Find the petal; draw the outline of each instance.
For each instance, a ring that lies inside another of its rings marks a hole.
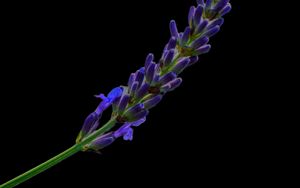
[[[182,45],[186,44],[188,42],[191,30],[189,27],[187,27],[184,32],[182,37],[181,40]]]
[[[204,0],[197,0],[197,3],[201,5],[204,5]]]
[[[181,85],[182,81],[182,79],[180,78],[178,78],[170,82],[169,83],[162,86],[161,89],[162,92],[167,92],[175,90],[175,89]]]
[[[203,32],[203,36],[211,37],[218,33],[220,30],[220,25],[219,27],[218,25],[208,30],[204,33]]]
[[[82,130],[83,137],[93,131],[94,130],[90,130],[93,129],[95,130],[95,125],[98,125],[98,121],[100,117],[99,116],[96,112],[92,112],[94,113],[89,114],[85,120],[82,127],[81,132]]]
[[[118,106],[118,112],[121,113],[125,110],[127,106],[130,99],[130,96],[128,94],[124,94],[126,95],[123,95]]]
[[[171,64],[175,54],[175,51],[173,50],[171,50],[167,52],[164,62],[164,66],[167,67]]]
[[[129,93],[130,95],[130,96],[134,97],[139,85],[139,83],[138,82],[134,82],[134,83],[130,89]]]
[[[136,72],[136,76],[135,81],[139,83],[139,85],[141,85],[144,79],[145,75],[145,71],[141,70],[139,70]]]
[[[191,45],[192,48],[196,49],[208,43],[209,39],[207,36],[203,36],[199,38],[192,42]]]
[[[123,88],[121,87],[117,87],[115,88],[109,93],[107,97],[110,101],[111,103],[115,101],[117,98],[121,97],[121,96],[123,92]]]
[[[171,37],[168,43],[167,51],[168,50],[175,49],[175,48],[177,44],[177,39],[175,37]]]
[[[223,18],[220,18],[216,19],[210,23],[209,24],[207,27],[208,30],[218,25],[218,26],[222,26],[224,22],[224,19]]]
[[[208,52],[209,52],[210,48],[211,50],[211,45],[205,45],[199,48],[195,51],[195,55],[199,55],[204,54]]]
[[[144,102],[144,104],[145,108],[149,110],[150,109],[156,106],[162,99],[162,95],[158,95]]]
[[[93,149],[91,150],[99,151],[99,150],[104,148],[111,144],[115,141],[115,139],[112,133],[108,133],[106,134],[101,136],[97,138],[88,145],[88,148]]]
[[[188,66],[191,66],[198,62],[199,58],[198,56],[193,56],[189,58],[191,59],[189,60],[191,60]]]
[[[131,74],[128,81],[128,87],[131,88],[135,80],[136,74],[135,73],[131,73]]]
[[[220,0],[215,4],[214,9],[217,13],[218,12],[224,8],[229,2],[229,0]]]
[[[191,6],[189,11],[188,18],[188,22],[190,27],[194,26],[193,25],[193,20],[195,12],[195,9],[197,9],[193,6]]]
[[[131,128],[130,127],[124,135],[123,138],[125,140],[130,140],[130,142],[133,138],[133,129]]]
[[[162,85],[164,85],[170,82],[175,79],[176,79],[177,75],[173,72],[170,72],[166,74],[160,78],[159,83]]]
[[[232,8],[230,4],[228,4],[220,11],[219,15],[220,13],[220,16],[223,16],[230,12]]]
[[[200,23],[202,18],[203,10],[203,6],[202,5],[198,5],[198,7],[196,9],[194,17],[194,22],[195,26],[198,26]]]
[[[134,122],[132,122],[132,126],[137,127],[144,123],[146,120],[145,116],[144,118],[142,118]]]
[[[137,99],[141,99],[142,98],[147,94],[150,87],[151,86],[147,83],[144,83],[138,90],[136,93],[135,98]]]
[[[196,33],[201,33],[205,28],[208,24],[209,23],[208,20],[205,19],[204,21],[203,19],[196,29]]]
[[[149,83],[151,83],[153,79],[155,71],[156,64],[153,62],[151,62],[146,71],[146,81]]]
[[[179,60],[175,66],[173,67],[172,72],[175,72],[176,74],[180,74],[187,66],[189,64],[190,60],[189,58],[184,58],[180,60]]]
[[[178,30],[176,24],[176,23],[173,19],[170,23],[170,28],[171,36],[177,38],[178,38],[179,35]]]
[[[148,54],[148,56],[146,57],[145,64],[145,70],[147,70],[147,69],[150,64],[154,59],[154,55],[152,53]]]

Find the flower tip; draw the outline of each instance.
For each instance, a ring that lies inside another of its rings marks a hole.
[[[204,0],[197,0],[197,4],[202,5],[204,5]]]
[[[232,7],[230,3],[229,3],[220,11],[219,15],[220,13],[220,16],[224,16],[225,15],[231,11]]]
[[[115,88],[109,93],[107,98],[111,101],[109,102],[114,102],[114,100],[115,100],[120,97],[121,97],[121,96],[123,92],[123,88],[121,87],[117,87]]]
[[[178,38],[179,35],[175,20],[171,20],[170,23],[170,28],[171,36],[176,37],[174,38]]]

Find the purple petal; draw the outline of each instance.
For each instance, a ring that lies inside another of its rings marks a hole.
[[[164,76],[160,78],[159,83],[162,85],[164,85],[170,82],[175,79],[176,79],[177,75],[173,72],[170,72],[164,75]]]
[[[155,71],[156,64],[153,62],[151,62],[146,71],[146,81],[149,83],[151,83],[153,79]]]
[[[203,31],[208,24],[209,23],[208,20],[204,19],[206,20],[201,21],[201,22],[196,29],[196,33],[199,33]]]
[[[206,31],[203,35],[204,36],[211,37],[218,33],[220,31],[220,27],[218,25]]]
[[[171,36],[176,37],[174,38],[178,38],[179,35],[178,30],[176,24],[176,23],[173,19],[170,23],[170,28]]]
[[[201,47],[196,50],[195,53],[197,55],[205,54],[205,53],[209,52],[210,48],[211,50],[211,45],[205,45]]]
[[[175,49],[176,45],[177,45],[177,41],[175,37],[171,37],[168,43],[167,51],[168,50]]]
[[[145,74],[146,73],[140,70],[139,69],[136,73],[136,76],[135,81],[139,83],[139,85],[141,85],[144,79]]]
[[[130,140],[130,142],[133,138],[133,130],[134,129],[130,128],[126,130],[128,131],[124,134],[123,139],[126,140]]]
[[[220,0],[215,4],[214,9],[217,13],[218,12],[224,8],[229,2],[229,0]]]
[[[150,109],[156,106],[162,99],[162,95],[158,95],[144,102],[144,104],[145,108],[149,110]]]
[[[211,5],[212,7],[212,1],[214,0],[206,0],[205,7],[205,9],[210,9]]]
[[[224,22],[224,19],[223,18],[219,18],[217,19],[216,19],[210,23],[209,24],[207,27],[207,31],[208,30],[218,25],[218,26],[222,26]]]
[[[117,98],[121,97],[121,96],[123,92],[123,88],[119,87],[114,88],[110,93],[109,93],[107,97],[111,103],[115,101]]]
[[[178,78],[170,82],[169,83],[162,86],[161,89],[162,92],[167,92],[175,90],[175,89],[181,85],[182,81],[182,79],[180,78]]]
[[[108,133],[106,134],[101,136],[97,138],[88,145],[88,148],[92,149],[97,151],[106,147],[111,144],[115,141],[115,139],[112,133]]]
[[[197,3],[201,5],[204,5],[204,0],[197,0]]]
[[[146,57],[145,66],[145,70],[147,70],[147,69],[150,64],[154,59],[154,55],[152,53],[148,54],[148,56]]]
[[[126,115],[130,115],[128,116],[138,113],[144,109],[144,104],[138,104],[134,106],[127,110]]]
[[[145,116],[144,118],[142,118],[134,122],[133,121],[131,125],[135,127],[137,127],[144,123],[146,120]]]
[[[172,72],[175,72],[176,74],[180,74],[187,66],[190,62],[190,59],[188,58],[184,58],[180,60],[179,60],[175,66],[173,67]]]
[[[230,4],[228,4],[220,11],[219,15],[220,13],[220,16],[223,16],[230,12],[232,8]]]
[[[209,39],[208,37],[204,36],[199,38],[198,39],[191,43],[191,47],[195,49],[196,49],[208,43]]]
[[[84,136],[93,131],[93,130],[91,130],[94,126],[94,131],[95,129],[95,125],[99,126],[98,125],[98,122],[100,118],[98,114],[96,112],[92,112],[94,113],[89,114],[85,120],[81,130],[83,135]]]
[[[124,95],[123,95],[118,106],[118,109],[119,113],[122,113],[125,109],[127,106],[130,99],[130,96],[126,94]]]
[[[198,5],[198,7],[196,9],[194,17],[194,22],[195,26],[198,26],[200,23],[202,18],[203,10],[203,6],[202,5]]]
[[[164,66],[167,67],[171,64],[175,54],[175,51],[173,50],[169,50],[171,51],[168,51],[164,61]]]
[[[189,11],[188,18],[188,22],[190,27],[194,26],[193,25],[193,20],[195,12],[195,9],[197,9],[193,6],[191,6]]]
[[[130,127],[132,124],[127,122],[126,123],[122,125],[119,129],[114,132],[113,134],[115,138],[118,138],[124,135]]]
[[[139,84],[138,82],[134,82],[134,83],[130,89],[130,93],[129,91],[130,96],[134,96],[138,88]]]
[[[128,83],[128,87],[131,88],[133,83],[134,83],[136,75],[135,73],[132,73],[129,78]]]
[[[187,43],[190,35],[191,30],[188,26],[185,30],[181,39],[181,44],[183,45]]]
[[[110,107],[112,103],[109,103],[111,102],[107,100],[103,100],[98,106],[95,111],[95,112],[99,117],[103,112],[104,111],[109,107]]]
[[[149,111],[144,109],[139,112],[134,114],[132,114],[132,115],[128,117],[128,121],[131,122],[133,122],[146,117],[148,115]]]
[[[198,62],[199,58],[198,56],[194,56],[190,57],[190,62],[188,66],[191,66]]]
[[[151,86],[147,83],[144,83],[138,90],[136,93],[135,99],[136,98],[137,99],[141,99],[142,98],[147,94],[150,87]]]

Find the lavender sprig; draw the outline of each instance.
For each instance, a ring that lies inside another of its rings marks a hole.
[[[146,58],[144,66],[136,72],[131,74],[128,81],[128,85],[115,88],[110,93],[106,99],[102,93],[102,101],[96,111],[88,116],[77,139],[77,143],[79,143],[95,131],[99,124],[99,120],[103,111],[109,106],[113,106],[112,114],[111,118],[116,120],[116,125],[121,126],[115,131],[109,131],[104,135],[100,135],[94,140],[85,146],[85,149],[98,151],[114,142],[117,138],[121,137],[125,140],[132,140],[133,136],[133,131],[132,127],[144,123],[149,112],[149,110],[157,105],[167,93],[174,90],[181,85],[182,80],[179,76],[182,71],[194,64],[198,61],[198,56],[206,53],[210,51],[211,47],[208,43],[210,38],[219,32],[220,28],[224,22],[223,16],[230,11],[231,7],[228,0],[197,0],[197,7],[191,6],[188,16],[188,25],[183,32],[179,33],[176,23],[173,19],[170,23],[170,29],[171,37],[165,47],[162,55],[158,63],[154,62],[154,55],[150,53]]]
[[[158,63],[154,63],[154,54],[149,54],[146,59],[144,66],[136,72],[131,74],[127,86],[116,87],[106,96],[102,94],[95,96],[102,100],[94,112],[88,115],[76,140],[76,144],[68,149],[32,169],[1,185],[0,188],[11,188],[25,181],[46,170],[78,152],[81,151],[91,150],[97,152],[113,143],[117,139],[122,137],[125,140],[133,140],[133,128],[139,126],[145,122],[150,109],[156,106],[168,92],[172,91],[181,85],[182,80],[179,76],[182,71],[194,64],[198,61],[198,56],[209,52],[211,47],[208,43],[210,38],[217,33],[224,22],[223,16],[231,10],[231,6],[228,0],[197,0],[197,7],[191,6],[188,16],[188,25],[183,32],[179,33],[174,19],[170,23],[170,30],[171,36],[163,51],[162,55]],[[112,107],[111,119],[99,129],[100,120],[104,111],[110,107]],[[116,130],[112,130],[116,126],[118,126]]]

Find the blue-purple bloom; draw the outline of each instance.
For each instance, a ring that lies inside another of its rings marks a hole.
[[[103,100],[102,101],[98,106],[95,111],[90,114],[85,120],[81,130],[77,138],[77,142],[81,141],[83,138],[87,136],[98,128],[100,118],[101,118],[103,111],[104,111],[111,106],[113,102],[114,102],[120,98],[123,92],[123,89],[120,87],[115,87],[107,96],[106,98],[104,94],[97,95],[94,97],[100,98]]]
[[[109,130],[104,134],[98,137],[85,147],[93,150],[98,151],[114,142],[117,138],[121,137],[125,140],[133,140],[133,127],[136,127],[145,122],[150,109],[158,105],[166,93],[174,90],[182,84],[182,79],[178,75],[187,68],[194,64],[199,60],[198,56],[210,51],[211,47],[208,43],[210,38],[219,32],[220,28],[224,22],[223,16],[231,10],[231,6],[228,0],[197,0],[197,6],[192,6],[189,11],[188,16],[188,25],[183,32],[179,32],[176,23],[173,19],[169,25],[171,35],[164,49],[161,57],[158,63],[155,62],[154,55],[150,53],[146,58],[144,66],[134,73],[131,74],[128,81],[128,86],[117,87],[110,92],[106,98],[103,94],[96,96],[102,100],[97,109],[88,116],[85,121],[82,129],[78,137],[77,142],[79,142],[98,128],[100,118],[101,118],[103,111],[113,105],[113,110],[111,118],[114,119],[117,125],[123,124],[114,131]]]

